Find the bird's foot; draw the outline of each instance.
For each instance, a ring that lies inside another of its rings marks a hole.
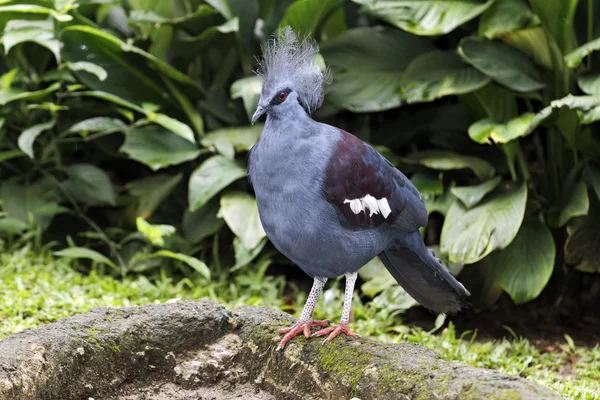
[[[329,325],[329,321],[323,320],[308,320],[306,321],[298,321],[288,328],[279,329],[278,333],[285,335],[278,345],[277,350],[283,349],[288,341],[302,332],[306,338],[311,338],[311,327],[325,327]]]
[[[351,331],[347,323],[340,323],[340,324],[325,328],[314,333],[313,336],[319,337],[320,336],[324,336],[328,334],[328,337],[323,341],[323,345],[329,342],[342,333],[349,337],[359,337],[361,336]]]

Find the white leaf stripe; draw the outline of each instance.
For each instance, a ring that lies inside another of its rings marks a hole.
[[[369,217],[371,217],[375,214],[381,214],[385,218],[387,218],[391,212],[391,209],[388,202],[387,198],[377,199],[371,195],[367,195],[359,199],[345,199],[343,204],[349,204],[351,210],[354,214],[358,214],[364,211],[368,208],[369,212]]]

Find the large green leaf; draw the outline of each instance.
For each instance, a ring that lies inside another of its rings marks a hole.
[[[111,130],[120,130],[125,128],[125,123],[119,119],[107,117],[92,117],[94,118],[89,118],[74,124],[66,131],[69,132],[74,132],[79,134],[84,137],[91,133],[104,131]]]
[[[549,70],[553,68],[553,56],[549,42],[544,30],[541,26],[513,31],[505,34],[499,38],[507,44],[520,50],[531,57],[536,64]]]
[[[491,253],[490,259],[495,277],[502,287],[511,297],[515,303],[521,304],[537,298],[551,277],[554,266],[556,251],[553,237],[548,227],[532,217],[526,217],[523,222],[514,240],[504,249]]]
[[[125,187],[132,195],[138,199],[137,215],[147,220],[161,204],[173,191],[182,178],[182,173],[172,176],[164,174],[157,174],[133,181],[128,182]]]
[[[30,127],[23,131],[19,136],[18,140],[18,144],[19,148],[31,158],[34,159],[34,154],[33,145],[37,137],[42,133],[53,128],[56,122],[52,120],[51,121],[44,123],[37,124]]]
[[[549,106],[546,107],[539,111],[531,121],[525,133],[527,135],[534,131],[538,126],[545,122],[557,111],[563,108],[576,111],[579,117],[581,123],[585,124],[593,122],[594,110],[600,106],[600,96],[574,96],[570,94],[562,99],[552,101]]]
[[[262,239],[267,236],[263,229],[260,220],[256,200],[251,196],[242,192],[227,192],[221,198],[221,213],[225,221],[234,234],[240,239],[244,247],[248,250],[252,250],[261,243]]]
[[[457,198],[460,199],[467,208],[471,208],[479,203],[487,194],[491,192],[497,187],[501,180],[501,176],[496,176],[496,177],[488,181],[482,183],[478,185],[470,186],[454,187],[450,189],[451,193]]]
[[[48,95],[60,89],[60,83],[56,82],[47,87],[47,88],[35,91],[27,91],[19,88],[15,88],[9,87],[4,86],[0,88],[0,105],[5,105],[11,102],[19,100],[31,100],[33,101],[42,99]]]
[[[514,31],[533,27],[539,25],[540,21],[530,8],[525,0],[502,0],[500,1],[495,1],[482,15],[479,22],[479,34],[488,38],[493,39]]]
[[[224,220],[216,215],[220,209],[220,202],[218,198],[214,198],[194,212],[187,210],[184,213],[182,223],[182,232],[186,240],[190,241],[192,243],[197,243],[210,236],[218,232],[224,224]]]
[[[297,0],[288,8],[284,17],[279,26],[289,26],[302,35],[310,34],[314,35],[317,33],[316,30],[320,25],[325,17],[331,16],[330,14],[341,2],[341,0]]]
[[[78,201],[91,205],[107,205],[116,206],[116,193],[108,175],[102,170],[94,165],[82,163],[80,164],[72,164],[66,167],[65,170],[69,178],[64,184],[65,189]]]
[[[61,257],[79,259],[88,259],[93,261],[99,263],[105,264],[114,268],[117,268],[115,264],[109,259],[105,256],[98,252],[93,250],[81,247],[71,247],[52,253],[55,255]]]
[[[471,115],[475,118],[488,118],[497,122],[506,122],[518,116],[517,100],[514,92],[508,90],[494,83],[491,83],[483,88],[468,94],[460,96],[460,100],[469,108]]]
[[[259,13],[259,4],[257,0],[206,0],[206,2],[214,7],[218,11],[228,20],[239,19],[239,39],[243,47],[247,54],[252,54],[255,49],[255,41],[254,30]]]
[[[250,126],[225,128],[217,130],[211,132],[202,138],[201,143],[204,146],[215,150],[228,158],[233,159],[236,151],[248,151],[257,142],[264,125],[260,124]]]
[[[135,128],[130,128],[125,131],[125,143],[121,146],[120,151],[127,154],[133,159],[138,161],[146,165],[155,171],[170,165],[176,165],[197,158],[201,153],[197,146],[157,125],[149,125],[141,127]]]
[[[527,56],[518,50],[499,41],[495,41],[480,37],[475,37],[471,36],[463,39],[460,43],[459,50],[464,59],[476,68],[499,83],[517,92],[525,93],[539,90],[545,87],[539,74],[532,62]]]
[[[428,102],[446,96],[468,93],[481,88],[489,83],[490,79],[480,72],[467,64],[463,63],[459,56],[451,52],[434,51],[417,56],[406,69],[401,80],[401,97],[408,103]]]
[[[387,110],[401,105],[401,99],[399,90],[402,73],[411,61],[417,56],[434,49],[429,41],[391,28],[373,27],[351,29],[322,44],[321,50],[325,60],[332,68],[334,72],[334,80],[327,93],[327,100],[339,107],[358,112],[369,112]]]
[[[235,263],[233,267],[232,267],[230,271],[234,271],[239,269],[247,265],[251,262],[260,254],[267,242],[267,239],[265,238],[254,248],[250,250],[246,249],[241,240],[235,236],[233,244],[234,245]]]
[[[573,33],[573,22],[578,0],[529,0],[530,5],[535,13],[540,19],[545,30],[554,41],[564,55],[571,50],[576,42]]]
[[[54,34],[54,21],[50,18],[44,21],[18,20],[12,20],[7,22],[2,40],[6,55],[14,47],[21,43],[30,42],[35,43],[50,50],[59,64],[61,60],[60,55],[60,48],[61,44],[59,40],[55,39]]]
[[[468,132],[470,137],[476,142],[481,144],[493,142],[496,143],[507,143],[519,137],[524,136],[528,129],[529,125],[535,116],[533,113],[525,113],[505,123],[497,123],[488,118],[483,119],[476,122],[470,126]]]
[[[564,246],[565,254],[565,262],[571,265],[575,265],[577,269],[585,272],[594,273],[600,271],[600,246],[597,245],[600,243],[600,224],[597,223],[600,219],[600,207],[597,200],[592,202],[589,213],[586,217],[580,217],[574,218],[568,223],[567,228],[568,237]]]
[[[509,185],[503,184],[475,207],[468,209],[458,200],[454,202],[448,211],[444,223],[441,236],[441,251],[447,254],[450,261],[455,263],[468,264],[477,262],[493,251],[504,248],[510,244],[516,235],[523,219],[527,197],[527,188],[524,184],[517,187],[506,187]]]
[[[361,5],[361,10],[386,21],[404,30],[417,35],[439,35],[448,33],[464,23],[476,17],[483,12],[492,4],[494,0],[415,0],[409,1],[387,0],[351,0]]]
[[[61,199],[52,183],[44,179],[41,179],[31,184],[26,186],[14,181],[7,181],[3,182],[0,188],[0,197],[2,200],[2,207],[7,216],[21,221],[28,224],[35,222],[36,226],[44,230],[49,226],[54,216],[63,210],[58,209],[58,203]]]
[[[578,77],[577,81],[579,86],[582,91],[589,95],[594,95],[600,97],[600,73],[592,73],[594,74],[583,75]]]
[[[3,0],[0,4],[0,31],[4,31],[7,22],[13,20],[44,20],[51,16],[57,21],[62,22],[67,22],[73,19],[72,15],[56,12],[54,9],[33,4],[13,4],[1,6],[7,2]]]
[[[549,222],[553,228],[562,227],[575,217],[588,215],[589,205],[589,199],[586,185],[582,182],[577,182],[569,191],[566,199],[560,212],[555,214],[551,214],[549,218]]]
[[[206,264],[202,261],[192,256],[180,253],[176,253],[168,250],[160,250],[154,253],[154,254],[158,256],[165,257],[177,260],[182,262],[186,264],[197,272],[205,278],[210,280],[210,270]]]
[[[565,56],[565,60],[567,64],[570,68],[576,68],[580,65],[584,58],[592,53],[592,52],[600,50],[600,38],[598,38],[588,42],[572,51]]]
[[[214,196],[223,189],[233,182],[245,176],[246,176],[246,169],[242,164],[221,155],[215,155],[203,162],[192,174],[189,181],[189,203],[189,210],[193,212],[203,206]]]
[[[256,109],[260,95],[262,86],[261,79],[257,76],[252,76],[239,79],[233,83],[230,90],[231,98],[236,99],[240,98],[242,99],[248,120],[249,122],[253,114]]]
[[[491,179],[495,174],[495,169],[492,164],[482,159],[476,157],[463,155],[449,151],[441,150],[430,150],[420,152],[409,158],[401,158],[403,162],[411,164],[419,164],[435,170],[458,170],[468,168],[472,170],[481,180]]]

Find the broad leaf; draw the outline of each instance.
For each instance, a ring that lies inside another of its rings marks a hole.
[[[161,204],[173,191],[182,178],[182,173],[172,176],[161,174],[152,175],[138,180],[128,182],[125,187],[132,195],[138,199],[138,204],[136,214],[144,219],[148,219]]]
[[[18,140],[18,144],[19,148],[31,158],[34,159],[34,154],[33,145],[38,136],[45,131],[52,129],[55,124],[54,120],[44,123],[37,124],[30,127],[23,131],[19,136]]]
[[[228,158],[233,159],[236,151],[248,151],[257,142],[264,125],[260,124],[250,126],[225,128],[214,131],[211,132],[202,138],[201,143],[204,146],[217,151]]]
[[[460,96],[460,100],[469,108],[471,114],[476,118],[488,118],[494,121],[501,122],[506,122],[518,116],[517,100],[514,92],[508,90],[494,83],[492,83],[479,90],[465,95]]]
[[[411,182],[412,182],[422,195],[440,195],[444,193],[444,188],[442,179],[434,174],[427,172],[417,172],[410,177]]]
[[[150,112],[148,115],[149,120],[159,125],[160,125],[179,136],[192,143],[196,143],[193,131],[188,125],[168,116],[164,114]]]
[[[109,76],[106,70],[100,66],[96,64],[85,61],[78,61],[80,62],[66,63],[66,65],[70,70],[75,71],[84,71],[94,75],[99,79],[97,80],[104,81]]]
[[[121,147],[120,151],[127,154],[132,158],[146,165],[155,171],[170,165],[176,165],[197,158],[201,153],[197,146],[157,125],[150,125],[142,127],[126,129],[125,142]]]
[[[41,179],[27,186],[25,186],[13,181],[7,181],[3,182],[0,188],[0,196],[2,200],[2,206],[3,210],[9,218],[14,218],[28,224],[34,222],[40,229],[45,230],[50,224],[53,218],[56,213],[50,213],[45,211],[50,207],[58,211],[57,207],[60,199],[55,187],[47,180]]]
[[[321,51],[326,62],[334,71],[334,81],[328,89],[327,100],[339,107],[357,112],[370,112],[387,110],[398,106],[402,103],[399,90],[402,73],[411,61],[417,56],[434,49],[429,41],[391,28],[373,27],[351,29],[322,44]]]
[[[93,261],[99,263],[105,264],[113,268],[117,268],[115,264],[109,259],[105,256],[93,250],[81,247],[71,247],[52,253],[56,256],[68,258],[81,259],[88,259]]]
[[[32,100],[30,101],[40,100],[52,93],[60,89],[60,83],[56,82],[44,89],[36,91],[26,91],[21,89],[8,87],[4,86],[0,89],[0,105],[5,105],[11,102],[19,100]]]
[[[283,19],[280,24],[281,27],[286,26],[290,26],[296,32],[303,36],[307,34],[316,35],[316,30],[320,25],[325,17],[328,17],[333,10],[341,3],[341,0],[297,0],[289,6]]]
[[[242,99],[249,122],[257,106],[261,91],[262,85],[260,78],[257,76],[248,77],[242,78],[234,82],[231,87],[231,99]]]
[[[476,17],[483,12],[492,4],[494,0],[425,0],[415,1],[379,0],[351,0],[361,5],[361,10],[400,28],[416,35],[425,35],[432,36],[448,33],[468,21]]]
[[[107,205],[116,206],[116,193],[108,175],[102,170],[91,164],[72,164],[64,168],[69,178],[64,184],[65,189],[78,201],[91,205]]]
[[[600,96],[600,73],[592,73],[594,74],[585,75],[578,77],[577,81],[579,86],[582,91],[589,95],[593,95]]]
[[[490,82],[489,78],[469,65],[462,62],[459,56],[451,52],[434,51],[417,56],[409,65],[402,76],[401,83],[401,96],[407,103],[428,102],[446,96],[468,93],[481,88]]]
[[[550,216],[549,221],[552,227],[556,228],[564,226],[572,218],[587,215],[589,208],[589,199],[586,185],[582,182],[577,182],[569,191],[568,196],[559,214]]]
[[[553,68],[553,63],[554,63],[552,50],[544,29],[541,27],[533,27],[525,29],[513,31],[502,35],[499,39],[511,46],[518,49],[531,57],[536,64],[549,70]]]
[[[163,247],[165,243],[163,238],[173,235],[176,231],[175,227],[170,225],[156,224],[152,224],[148,223],[145,219],[141,217],[136,217],[136,224],[137,230],[143,234],[150,242],[153,246]]]
[[[471,208],[479,203],[486,195],[494,190],[499,184],[501,180],[501,176],[496,176],[495,178],[480,184],[472,186],[454,187],[450,189],[451,193],[461,201],[467,208]]]
[[[477,262],[493,251],[504,248],[510,244],[516,235],[523,219],[527,197],[527,188],[524,184],[519,187],[507,187],[503,185],[487,196],[485,200],[469,210],[458,200],[454,202],[448,211],[444,223],[441,236],[441,251],[447,254],[450,262],[465,264],[469,264]]]
[[[60,48],[61,44],[59,40],[55,39],[54,34],[54,21],[50,18],[44,21],[20,20],[11,20],[7,22],[4,33],[2,36],[2,41],[6,55],[16,45],[26,42],[30,42],[35,43],[50,50],[55,57],[56,61],[60,64],[61,60],[60,55]]]
[[[535,13],[540,19],[545,30],[557,45],[561,52],[565,54],[573,48],[575,41],[573,33],[573,22],[578,0],[529,0],[530,5]]]
[[[119,130],[125,127],[125,123],[119,119],[107,117],[93,117],[76,123],[69,128],[66,132],[74,132],[79,134],[84,137],[85,137],[90,133],[105,131],[110,130]]]
[[[524,114],[505,123],[496,123],[492,120],[488,118],[483,119],[476,122],[470,126],[468,132],[470,137],[476,142],[481,144],[493,142],[496,143],[507,143],[519,137],[524,136],[528,129],[529,125],[535,116],[533,113],[524,113]]]
[[[526,0],[502,0],[500,1],[495,1],[482,15],[479,22],[479,34],[488,38],[492,39],[503,36],[511,32],[537,26],[541,23],[528,5]]]
[[[471,36],[461,40],[459,50],[464,59],[480,71],[493,79],[497,82],[517,92],[524,93],[540,90],[545,87],[539,74],[532,62],[527,56],[518,50],[499,41],[494,41],[481,37],[475,37]]]
[[[488,257],[472,265],[466,265],[459,279],[471,294],[469,301],[473,306],[476,311],[484,310],[496,303],[501,296],[503,292],[502,288],[496,278],[490,258]]]
[[[207,265],[202,261],[194,257],[180,253],[176,253],[168,250],[161,250],[153,253],[158,256],[165,257],[177,260],[183,262],[189,266],[205,278],[210,280],[210,271]]]
[[[237,162],[220,155],[215,155],[203,162],[192,174],[189,181],[189,210],[193,212],[203,206],[215,195],[234,181],[246,176],[246,168],[241,164]]]
[[[569,53],[565,56],[565,60],[567,64],[570,68],[576,68],[580,65],[584,58],[592,53],[592,52],[600,50],[600,38],[597,38],[577,48]]]
[[[514,240],[505,248],[492,253],[489,257],[495,277],[502,287],[511,297],[515,303],[521,304],[537,298],[551,277],[554,266],[556,251],[553,237],[548,228],[533,217],[526,217],[523,222]]]
[[[600,246],[597,245],[600,243],[600,224],[597,223],[600,219],[600,207],[597,200],[594,200],[590,208],[589,213],[586,217],[578,217],[571,220],[567,226],[567,231],[568,237],[565,244],[565,262],[571,265],[575,265],[578,270],[586,272],[593,273],[600,271]]]
[[[401,158],[403,162],[411,164],[419,164],[435,170],[458,170],[468,168],[472,170],[481,180],[491,179],[495,174],[495,169],[492,164],[482,159],[475,157],[462,155],[450,151],[440,150],[430,150],[420,152],[409,158]]]
[[[19,219],[13,218],[7,217],[9,218],[0,218],[0,233],[11,234],[17,234],[27,229],[29,225]]]
[[[225,221],[234,234],[240,239],[243,245],[247,250],[251,250],[258,246],[266,234],[263,229],[260,220],[256,200],[251,196],[242,192],[227,192],[221,198],[221,213]]]
[[[250,250],[246,249],[246,248],[238,237],[234,238],[234,243],[235,265],[231,268],[231,272],[237,270],[247,265],[255,259],[260,253],[264,247],[267,241],[266,237],[254,248]]]
[[[600,198],[600,168],[593,165],[588,165],[584,170],[584,176],[594,190],[599,200]]]
[[[213,199],[197,210],[193,212],[185,209],[182,222],[182,232],[185,239],[195,244],[216,233],[224,226],[224,220],[218,217],[217,215],[220,209],[220,201],[217,197]]]
[[[373,299],[373,304],[374,304],[383,308],[392,315],[403,312],[418,304],[400,285],[394,285],[385,289]]]
[[[535,130],[538,126],[546,121],[558,110],[564,108],[577,111],[580,120],[583,124],[594,122],[586,117],[592,117],[594,111],[600,104],[600,96],[574,96],[570,94],[562,99],[555,100],[550,103],[550,105],[539,111],[531,121],[525,133],[527,135]]]

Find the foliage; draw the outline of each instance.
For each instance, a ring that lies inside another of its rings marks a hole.
[[[317,119],[348,129],[373,144],[411,177],[422,193],[431,213],[445,216],[438,254],[455,273],[478,275],[492,286],[504,289],[518,304],[537,297],[546,285],[555,265],[568,263],[583,271],[598,271],[596,254],[598,230],[591,218],[598,213],[599,165],[600,76],[593,69],[598,63],[600,29],[595,20],[600,4],[599,0],[501,0],[444,1],[304,0],[62,0],[0,1],[0,23],[3,49],[0,61],[0,200],[0,233],[13,243],[61,243],[57,255],[90,261],[91,268],[106,265],[116,274],[147,272],[169,263],[174,268],[190,268],[206,279],[222,266],[237,269],[276,256],[265,239],[245,175],[244,155],[256,141],[261,127],[248,125],[261,85],[252,72],[260,46],[279,25],[290,25],[298,31],[312,34],[319,41],[324,59],[335,75]],[[368,293],[380,303],[399,303],[398,310],[414,305],[375,261],[361,273]],[[433,225],[424,233],[435,240],[440,228]],[[486,303],[475,295],[474,304]]]
[[[103,274],[100,267],[87,274],[78,273],[72,268],[81,264],[46,255],[38,255],[25,249],[17,251],[6,251],[0,254],[0,293],[5,300],[0,305],[0,339],[16,332],[83,312],[97,306],[131,306],[156,302],[173,301],[209,297],[231,307],[243,304],[279,307],[287,310],[281,294],[283,280],[265,279],[260,270],[246,269],[232,274],[225,268],[214,273],[210,281],[196,275],[190,275],[182,279],[165,267],[148,277],[141,276],[116,279]],[[466,333],[459,336],[452,324],[436,332],[427,332],[420,328],[412,328],[402,325],[401,316],[390,317],[387,306],[370,302],[363,305],[355,296],[353,331],[386,343],[406,341],[422,344],[437,351],[446,360],[457,360],[473,366],[494,369],[508,374],[521,376],[549,387],[570,400],[593,400],[600,389],[600,347],[587,348],[574,343],[570,337],[565,337],[565,342],[540,346],[521,338],[506,339],[483,342],[476,337],[476,333]],[[325,291],[317,306],[318,318],[339,318],[343,296],[343,279]],[[305,293],[296,289],[290,295],[303,297]],[[236,284],[230,286],[232,279]]]

